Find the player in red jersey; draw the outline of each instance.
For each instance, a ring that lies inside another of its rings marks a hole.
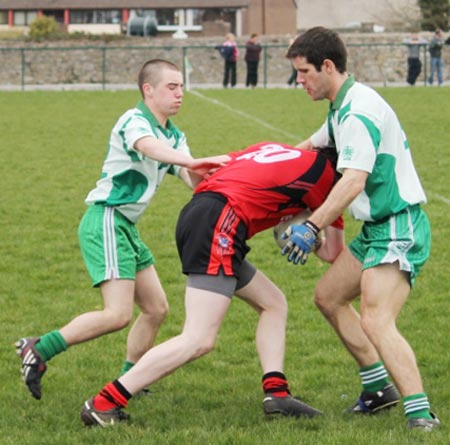
[[[151,349],[138,361],[132,369],[118,379],[107,384],[99,394],[85,402],[80,416],[86,425],[108,426],[129,417],[123,410],[129,399],[144,388],[174,371],[181,366],[212,351],[220,326],[230,304],[232,295],[236,295],[252,306],[260,314],[256,334],[256,344],[263,372],[262,386],[265,394],[263,409],[267,415],[277,414],[299,417],[315,417],[322,412],[291,396],[287,380],[283,372],[287,310],[286,298],[279,288],[244,258],[250,249],[245,242],[256,233],[276,225],[284,217],[295,214],[307,208],[314,210],[324,201],[335,182],[335,171],[331,162],[319,151],[308,151],[277,143],[270,142],[253,145],[243,151],[231,153],[229,162],[199,184],[191,200],[180,213],[176,231],[177,245],[184,273],[188,275],[185,297],[186,318],[182,333]],[[331,226],[325,229],[326,238],[315,253],[324,260],[332,262],[343,247],[343,220],[340,216]]]

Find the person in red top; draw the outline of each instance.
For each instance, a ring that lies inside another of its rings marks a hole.
[[[245,258],[249,250],[246,241],[259,232],[276,225],[282,220],[307,208],[314,210],[325,200],[336,180],[333,163],[320,151],[301,150],[281,143],[267,142],[253,145],[242,151],[230,153],[228,163],[198,185],[191,200],[181,211],[176,228],[176,240],[183,271],[188,277],[185,294],[186,318],[182,333],[151,349],[126,374],[104,386],[100,393],[85,402],[81,412],[81,418],[85,425],[110,426],[129,417],[123,410],[131,397],[146,387],[212,350],[221,324],[234,295],[244,300],[260,314],[256,334],[256,344],[263,372],[262,384],[264,393],[263,408],[266,415],[280,415],[300,417],[314,417],[323,413],[291,396],[287,379],[283,372],[285,347],[285,330],[287,314],[287,301],[281,290]],[[315,252],[319,258],[331,263],[343,247],[343,220],[341,216],[324,230],[326,237]]]

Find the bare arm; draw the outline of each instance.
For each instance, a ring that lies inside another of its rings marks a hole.
[[[346,169],[341,178],[334,186],[324,203],[319,208],[314,211],[309,220],[313,222],[317,227],[322,228],[327,227],[336,220],[359,194],[364,188],[368,176],[368,172],[352,169]]]
[[[202,178],[211,174],[217,169],[226,164],[231,158],[227,155],[221,155],[195,159],[184,153],[175,150],[164,142],[152,137],[147,136],[136,141],[135,148],[147,157],[163,163],[177,165],[183,167],[180,174],[181,178],[189,187],[193,188],[199,183]]]
[[[299,143],[294,147],[307,150],[314,150],[315,148],[315,147],[312,143],[310,139],[308,139]]]
[[[333,262],[344,247],[344,231],[331,226],[328,226],[325,230],[325,238],[322,243],[319,249],[314,253],[322,260],[331,263]]]

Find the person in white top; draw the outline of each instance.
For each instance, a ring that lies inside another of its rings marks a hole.
[[[21,357],[23,379],[32,396],[37,399],[41,398],[41,379],[47,368],[46,362],[71,346],[123,328],[132,320],[134,302],[141,310],[128,335],[126,359],[122,369],[122,374],[129,370],[153,344],[160,326],[167,314],[168,304],[154,265],[155,261],[151,251],[143,242],[135,225],[153,197],[166,173],[175,174],[193,189],[209,171],[220,166],[229,158],[224,156],[193,159],[183,133],[168,119],[179,112],[183,97],[183,80],[180,70],[169,61],[154,59],[145,63],[139,72],[138,83],[142,98],[134,108],[127,111],[120,117],[112,130],[101,176],[95,187],[86,198],[88,208],[79,225],[79,237],[83,257],[94,287],[99,287],[103,298],[104,308],[80,315],[58,330],[51,331],[39,337],[23,337],[16,343],[17,353]]]
[[[372,414],[396,405],[399,401],[398,391],[388,379],[388,371],[393,379],[402,397],[408,428],[434,429],[441,423],[430,410],[413,350],[398,330],[395,322],[407,299],[416,276],[430,255],[431,233],[428,219],[421,205],[427,200],[414,166],[408,141],[394,111],[377,92],[355,80],[346,70],[347,52],[344,44],[337,32],[321,27],[314,27],[299,36],[290,47],[287,54],[297,71],[297,80],[313,100],[327,100],[331,103],[328,116],[323,126],[308,139],[298,144],[299,148],[307,149],[334,144],[338,153],[337,169],[342,175],[325,201],[304,224],[291,226],[287,246],[284,251],[289,261],[304,264],[320,230],[327,226],[348,207],[353,217],[363,222],[361,233],[340,254],[318,283],[315,292],[315,303],[359,365],[363,390],[355,405],[349,408],[350,413]],[[361,302],[359,314],[351,304],[359,295]]]

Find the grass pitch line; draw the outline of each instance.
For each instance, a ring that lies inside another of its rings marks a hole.
[[[425,192],[432,198],[438,200],[445,203],[445,204],[450,205],[450,199],[447,198],[439,194],[432,192]]]
[[[226,109],[226,110],[239,115],[246,119],[254,122],[265,128],[283,135],[284,136],[295,139],[299,142],[302,140],[301,136],[285,131],[279,128],[273,126],[265,121],[264,121],[244,112],[234,108],[218,100],[207,97],[197,91],[191,90],[188,92],[202,99],[220,107]]]

